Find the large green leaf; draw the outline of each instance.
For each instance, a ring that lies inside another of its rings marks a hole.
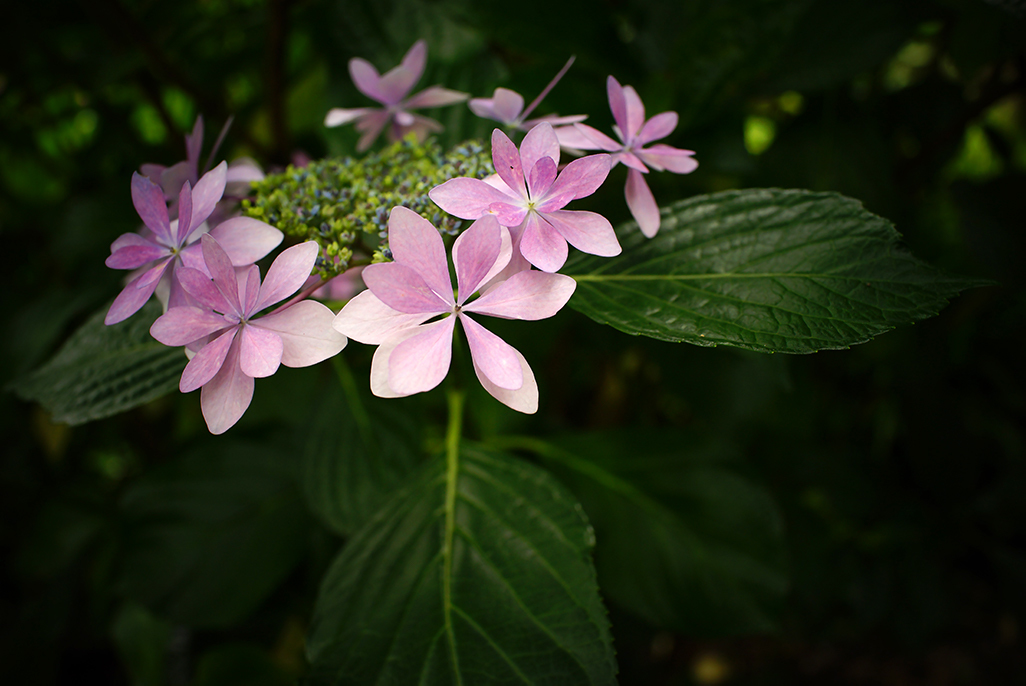
[[[815,193],[799,190],[757,189],[725,192],[688,199],[663,209],[662,226],[656,238],[646,239],[632,221],[617,229],[624,253],[612,259],[578,254],[562,270],[577,279],[578,286],[570,304],[590,317],[628,333],[709,346],[722,344],[766,352],[804,353],[849,347],[898,326],[934,315],[959,291],[980,282],[948,275],[918,260],[899,244],[900,236],[889,222],[865,210],[857,201],[832,193]]]
[[[589,555],[595,539],[576,501],[550,475],[525,462],[464,447],[459,460],[435,461],[409,486],[395,496],[345,547],[324,579],[308,642],[314,684],[455,684],[472,685],[519,684],[542,685],[614,684],[616,668],[605,614]]]
[[[595,560],[603,595],[654,624],[695,636],[714,636],[772,631],[787,587],[782,519],[768,493],[731,470],[726,447],[696,442],[692,434],[646,431],[640,435],[637,431],[582,434],[548,442],[531,439],[509,439],[509,444],[533,450],[580,499],[597,534]]]
[[[339,534],[348,535],[364,524],[384,503],[389,495],[403,483],[416,466],[420,455],[420,430],[414,416],[396,411],[393,401],[374,398],[358,389],[343,359],[337,357],[333,360],[345,389],[334,383],[318,400],[318,405],[303,430],[302,479],[304,493],[312,510]]]
[[[155,300],[126,321],[110,326],[103,324],[106,309],[95,314],[73,334],[56,355],[46,365],[13,384],[13,389],[24,399],[37,401],[52,414],[55,421],[74,425],[116,414],[135,407],[175,390],[187,360],[181,349],[168,347],[154,340],[149,333],[149,328],[161,312],[161,306]]]
[[[293,478],[287,455],[270,447],[219,441],[215,445],[167,463],[134,483],[123,496],[122,507],[126,520],[125,556],[119,586],[123,593],[178,622],[202,628],[228,625],[249,614],[298,562],[307,547],[311,522]]]

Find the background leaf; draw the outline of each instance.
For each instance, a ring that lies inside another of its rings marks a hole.
[[[113,415],[143,404],[175,390],[187,360],[181,349],[168,347],[154,340],[149,333],[149,328],[161,312],[161,305],[153,300],[129,320],[110,326],[103,325],[106,308],[94,315],[72,335],[58,353],[43,367],[13,384],[13,388],[23,399],[39,401],[53,416],[54,420],[74,425]]]
[[[314,684],[614,684],[616,670],[606,616],[599,597],[589,553],[595,539],[576,501],[548,474],[520,460],[465,447],[456,479],[448,480],[445,460],[437,460],[395,498],[347,544],[324,579],[308,642]],[[454,488],[453,509],[447,511],[447,484]],[[453,526],[452,547],[447,547],[447,523]]]
[[[404,413],[390,402],[375,398],[358,389],[345,361],[337,357],[333,361],[346,388],[344,393],[339,383],[333,383],[320,395],[318,403],[302,433],[302,486],[308,503],[317,515],[337,533],[348,535],[364,524],[384,503],[387,498],[409,475],[419,460],[421,427],[415,415]]]
[[[175,620],[190,626],[207,627],[227,625],[249,614],[298,562],[309,542],[310,520],[289,469],[286,452],[256,445],[224,442],[187,455],[152,471],[126,490],[121,504],[126,520],[126,552],[119,586],[125,594]]]
[[[603,595],[654,624],[690,635],[710,636],[767,632],[776,628],[776,620],[787,586],[782,518],[768,493],[730,468],[726,447],[695,439],[694,434],[645,430],[642,436],[637,431],[596,433],[565,436],[549,443],[525,438],[520,445],[537,453],[580,500],[596,530],[596,565]],[[517,445],[518,439],[509,439],[508,445]]]
[[[577,254],[562,270],[579,281],[570,304],[590,317],[628,333],[707,346],[725,344],[766,352],[807,353],[859,344],[894,327],[936,314],[958,291],[981,282],[947,275],[915,258],[898,244],[900,237],[889,222],[866,211],[857,201],[832,193],[814,193],[799,190],[757,189],[717,193],[684,200],[663,210],[663,224],[657,237],[647,240],[632,221],[618,228],[623,254],[613,259]]]

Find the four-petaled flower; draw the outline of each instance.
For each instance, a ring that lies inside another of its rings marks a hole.
[[[182,285],[200,306],[173,307],[155,321],[150,330],[154,338],[169,346],[181,346],[207,341],[187,364],[180,382],[180,390],[188,393],[202,386],[201,403],[202,413],[210,431],[215,434],[222,433],[235,424],[249,406],[253,393],[254,379],[272,375],[281,364],[290,367],[303,367],[317,363],[340,352],[346,344],[346,338],[331,327],[333,313],[322,304],[308,300],[297,302],[258,318],[260,311],[292,295],[303,285],[313,268],[319,249],[317,242],[309,241],[286,249],[273,262],[262,284],[258,266],[236,270],[226,253],[210,235],[203,235],[201,243],[206,272],[190,268],[181,268],[178,275]]]
[[[626,201],[631,212],[645,236],[654,237],[660,226],[659,208],[643,176],[650,168],[660,171],[666,170],[680,174],[690,173],[699,165],[693,158],[694,152],[660,144],[645,148],[648,143],[668,136],[677,127],[678,115],[671,111],[661,113],[646,121],[644,106],[636,91],[630,86],[622,87],[612,75],[607,78],[608,99],[616,124],[613,129],[622,142],[616,141],[590,126],[580,123],[557,129],[558,142],[565,147],[583,150],[601,149],[613,154],[614,163],[621,162],[630,168],[625,187]]]
[[[388,138],[393,141],[401,139],[409,132],[414,132],[418,139],[423,142],[428,132],[437,132],[443,129],[440,123],[430,118],[410,113],[409,110],[442,106],[464,101],[469,95],[438,86],[432,86],[408,98],[406,96],[422,75],[426,63],[427,47],[424,40],[419,40],[407,52],[400,65],[382,75],[367,61],[360,58],[352,58],[349,63],[349,70],[355,85],[364,95],[386,106],[382,108],[331,109],[326,115],[325,126],[332,127],[355,121],[357,130],[363,134],[358,142],[357,150],[362,152],[370,146],[384,128],[388,125]]]
[[[519,252],[526,261],[547,272],[555,272],[565,264],[568,253],[567,242],[586,253],[602,256],[613,256],[622,252],[614,231],[607,219],[593,212],[562,210],[570,201],[591,195],[605,180],[611,165],[611,157],[604,154],[592,155],[574,160],[557,174],[560,146],[551,124],[541,123],[527,133],[519,150],[501,130],[495,129],[492,136],[493,164],[498,176],[482,180],[465,177],[452,179],[431,190],[428,196],[443,210],[460,218],[473,220],[491,214],[512,232],[515,255]]]
[[[519,93],[505,88],[496,88],[492,98],[473,98],[468,103],[469,108],[479,117],[491,119],[501,123],[511,130],[519,130],[528,131],[541,122],[547,122],[553,126],[574,124],[586,120],[588,115],[572,115],[560,117],[554,114],[528,120],[525,119],[542,101],[575,61],[572,56],[564,66],[528,107],[524,110],[524,99]]]
[[[185,181],[178,196],[179,219],[170,220],[162,189],[144,176],[134,173],[131,186],[133,203],[149,234],[125,233],[111,244],[111,254],[104,263],[110,268],[132,270],[143,268],[141,273],[128,283],[112,304],[105,318],[108,325],[122,321],[138,311],[163,281],[168,290],[165,302],[171,307],[190,303],[175,277],[176,268],[183,266],[205,269],[197,240],[206,230],[205,222],[221,198],[225,188],[227,164],[223,162],[199,180],[193,189],[189,181]],[[221,223],[210,232],[225,248],[236,266],[251,264],[265,256],[281,242],[283,235],[278,229],[253,218],[237,217]]]
[[[532,372],[522,354],[470,318],[469,313],[512,319],[536,320],[551,317],[567,303],[577,284],[568,276],[525,269],[484,291],[479,298],[468,302],[469,297],[500,272],[509,260],[512,250],[509,232],[488,214],[472,225],[455,240],[451,254],[459,286],[454,296],[442,237],[428,221],[405,207],[394,207],[389,218],[389,243],[395,262],[369,265],[362,273],[368,288],[349,302],[334,320],[335,328],[353,340],[378,346],[371,365],[371,392],[381,397],[399,397],[434,389],[447,375],[451,360],[452,337],[457,319],[465,332],[477,377],[490,394],[511,408],[528,414],[537,411],[538,389]]]

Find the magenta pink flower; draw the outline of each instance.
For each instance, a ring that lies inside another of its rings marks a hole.
[[[487,214],[458,237],[451,252],[459,287],[454,296],[442,237],[428,221],[404,207],[394,207],[389,217],[389,243],[395,262],[367,266],[362,274],[368,288],[350,301],[334,319],[335,329],[360,342],[379,346],[372,360],[371,391],[381,397],[400,397],[434,389],[447,375],[451,360],[451,343],[457,319],[465,331],[478,380],[491,395],[511,408],[526,413],[535,413],[538,403],[538,388],[532,372],[523,355],[469,317],[470,313],[513,319],[535,320],[551,317],[567,303],[577,284],[571,277],[526,269],[485,290],[479,298],[468,302],[469,298],[504,268],[513,252],[509,232]]]
[[[368,61],[354,57],[349,63],[350,74],[357,88],[368,97],[384,105],[384,108],[331,109],[325,117],[325,126],[332,127],[355,121],[357,130],[362,134],[357,146],[358,151],[365,151],[388,125],[388,140],[397,141],[412,131],[422,142],[429,132],[443,131],[442,125],[434,119],[413,114],[409,110],[442,106],[464,101],[469,95],[437,86],[432,86],[408,98],[405,97],[423,74],[427,55],[427,46],[424,40],[419,40],[407,52],[400,65],[382,75]]]
[[[610,156],[603,154],[587,156],[571,162],[557,174],[560,148],[553,126],[542,122],[527,133],[519,150],[503,132],[495,128],[492,137],[492,154],[497,176],[484,180],[462,177],[449,180],[429,191],[429,197],[446,212],[464,219],[478,219],[491,213],[501,225],[510,227],[515,249],[527,262],[546,272],[555,272],[565,264],[568,253],[567,242],[584,252],[601,256],[618,255],[621,249],[611,224],[602,216],[592,212],[562,210],[570,201],[591,195],[605,180],[611,165]]]
[[[677,127],[678,115],[671,111],[661,113],[646,121],[644,106],[636,91],[630,86],[622,87],[612,75],[607,78],[608,99],[616,124],[613,129],[622,142],[616,141],[590,126],[582,124],[559,128],[556,132],[560,144],[565,147],[583,150],[600,149],[613,154],[614,163],[621,162],[630,168],[625,188],[626,201],[633,216],[646,237],[653,237],[661,226],[659,208],[643,176],[650,168],[659,171],[667,170],[679,174],[691,173],[698,165],[693,151],[679,149],[663,144],[657,144],[647,148],[642,147],[656,140],[668,136]]]
[[[235,270],[227,254],[210,235],[201,238],[202,253],[207,272],[189,268],[178,270],[182,285],[201,306],[173,307],[155,321],[150,330],[155,339],[169,346],[183,346],[207,340],[186,366],[180,382],[180,390],[188,393],[202,386],[201,403],[202,413],[210,431],[215,434],[222,433],[235,424],[249,406],[253,393],[254,379],[272,375],[281,364],[290,367],[309,366],[337,354],[347,343],[347,339],[332,328],[333,312],[320,303],[304,300],[257,318],[260,311],[292,295],[303,285],[313,268],[319,249],[317,242],[311,241],[286,249],[274,260],[262,284],[257,265]]]
[[[104,263],[110,268],[133,270],[141,269],[141,273],[130,281],[114,301],[104,320],[109,325],[122,321],[138,311],[163,281],[168,289],[167,306],[191,304],[174,276],[176,268],[182,265],[205,270],[197,239],[206,231],[205,222],[221,198],[225,188],[227,165],[223,162],[198,180],[194,189],[186,180],[178,196],[179,219],[170,220],[162,189],[145,177],[135,173],[132,179],[132,196],[135,207],[147,230],[148,234],[124,233],[111,244],[111,254]],[[218,239],[236,266],[248,265],[265,256],[281,242],[283,235],[279,230],[261,221],[244,217],[237,217],[223,222],[210,232]]]
[[[468,106],[477,116],[498,121],[510,129],[528,131],[539,123],[546,122],[554,126],[571,124],[584,121],[588,115],[573,115],[567,116],[549,115],[529,120],[524,120],[540,103],[567,71],[574,61],[572,56],[561,70],[525,110],[523,97],[514,91],[503,88],[496,88],[492,98],[475,98],[468,101]]]

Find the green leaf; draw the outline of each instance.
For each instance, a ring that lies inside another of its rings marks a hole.
[[[230,643],[211,650],[201,657],[198,664],[194,686],[288,686],[294,682],[272,660],[266,651],[256,645],[248,643]]]
[[[959,291],[984,282],[951,276],[918,260],[899,244],[900,236],[889,222],[868,212],[857,201],[832,193],[815,193],[799,190],[751,189],[694,197],[663,209],[661,229],[654,239],[646,239],[632,221],[618,228],[623,254],[613,259],[577,254],[563,269],[579,283],[570,305],[594,319],[631,334],[708,346],[724,344],[764,352],[808,353],[823,349],[847,348],[896,327],[934,315]]]
[[[538,684],[614,684],[616,669],[606,617],[589,557],[594,538],[577,502],[550,475],[529,464],[501,455],[464,447],[457,466],[437,459],[409,486],[401,491],[348,543],[325,577],[316,606],[308,646],[314,684]]]
[[[769,495],[730,468],[725,447],[695,442],[688,433],[647,431],[641,436],[636,431],[583,434],[546,442],[530,439],[507,439],[506,445],[535,451],[580,500],[596,530],[595,562],[603,595],[656,625],[694,636],[717,636],[772,631],[787,587],[782,518]]]
[[[111,629],[111,635],[133,686],[160,686],[165,683],[167,655],[172,639],[172,629],[165,621],[153,615],[142,606],[132,603],[125,603],[115,616]]]
[[[125,558],[119,585],[123,593],[178,622],[197,627],[218,627],[230,624],[248,615],[298,562],[307,548],[310,520],[291,473],[287,454],[267,447],[221,441],[161,466],[128,488],[121,503],[126,520]]]
[[[120,413],[143,404],[175,390],[187,360],[181,349],[167,347],[153,339],[149,333],[150,326],[161,313],[161,306],[154,300],[128,320],[111,326],[103,325],[106,309],[94,315],[74,333],[56,355],[44,366],[13,384],[13,390],[24,399],[36,401],[52,414],[55,421],[74,425]]]
[[[414,416],[396,411],[394,403],[371,397],[359,389],[343,359],[337,355],[333,360],[345,390],[337,384],[323,394],[303,431],[302,478],[304,493],[312,510],[335,531],[343,535],[350,535],[374,514],[413,471],[420,457],[420,429]]]

